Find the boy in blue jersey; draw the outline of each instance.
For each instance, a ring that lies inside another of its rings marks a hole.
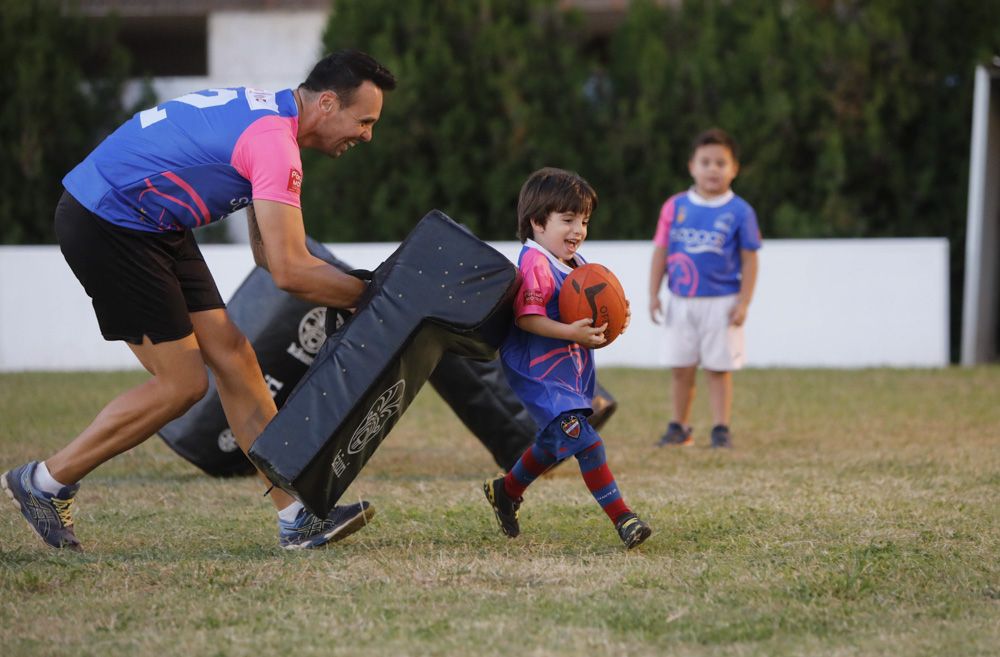
[[[731,448],[730,420],[733,391],[732,372],[742,367],[745,358],[743,326],[756,284],[761,237],[754,208],[730,189],[739,169],[735,141],[722,130],[713,129],[700,134],[694,141],[688,167],[695,184],[688,191],[673,195],[663,204],[655,236],[649,283],[650,314],[654,323],[664,322],[667,335],[667,364],[672,368],[673,416],[658,445],[692,445],[692,430],[689,421],[695,390],[696,369],[699,365],[707,371],[712,418],[711,447]],[[665,309],[661,304],[659,292],[666,274],[670,295]]]
[[[229,425],[244,453],[277,411],[249,341],[230,319],[216,285],[191,232],[248,205],[254,262],[270,271],[277,287],[321,306],[353,308],[366,284],[308,253],[299,199],[303,176],[299,149],[310,148],[336,158],[357,143],[370,141],[382,108],[384,92],[395,88],[394,76],[366,53],[344,49],[322,58],[298,88],[272,92],[244,88],[214,89],[189,94],[136,114],[105,140],[63,179],[65,190],[55,212],[56,233],[65,258],[92,301],[105,340],[124,340],[152,378],[112,400],[83,432],[48,459],[28,463],[0,475],[0,484],[35,532],[51,547],[80,550],[71,512],[80,480],[107,460],[138,445],[201,398],[208,387],[206,367],[212,371]],[[361,529],[374,512],[366,501],[333,509],[326,519],[314,515],[283,490],[275,489],[270,495],[278,513],[279,545],[287,550],[317,547]]]
[[[596,380],[592,349],[604,343],[606,325],[594,327],[588,318],[568,324],[561,321],[558,308],[559,290],[568,273],[585,262],[577,251],[586,238],[590,216],[597,204],[597,194],[590,185],[575,173],[546,167],[532,174],[521,188],[518,205],[518,232],[523,245],[518,261],[521,280],[514,302],[515,322],[499,351],[507,380],[540,428],[533,445],[526,451],[506,476],[484,482],[484,490],[504,534],[512,538],[519,534],[518,512],[524,491],[539,475],[568,457],[576,456],[586,485],[615,526],[627,549],[635,548],[649,537],[652,530],[627,507],[608,467],[602,440],[588,422]]]

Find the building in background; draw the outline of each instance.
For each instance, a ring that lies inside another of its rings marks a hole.
[[[240,85],[271,89],[289,88],[304,80],[311,66],[322,54],[322,38],[331,9],[331,0],[281,1],[277,0],[80,0],[79,7],[85,15],[104,16],[113,13],[118,16],[120,41],[133,55],[133,73],[137,79],[128,95],[138,97],[141,81],[148,76],[158,100],[169,99],[197,89]],[[587,39],[600,43],[623,16],[629,4],[628,0],[560,0],[559,7],[579,10],[584,16]]]

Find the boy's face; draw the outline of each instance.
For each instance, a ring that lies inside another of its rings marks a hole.
[[[689,171],[695,183],[695,191],[700,195],[707,198],[721,195],[728,191],[732,182],[738,173],[739,167],[728,147],[717,144],[709,144],[698,147],[689,162]]]
[[[556,257],[565,262],[570,262],[580,246],[586,238],[589,216],[581,214],[566,212],[551,212],[544,226],[532,220],[533,239]]]

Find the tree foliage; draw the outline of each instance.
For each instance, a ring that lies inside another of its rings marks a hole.
[[[648,0],[634,0],[603,52],[585,48],[580,23],[551,0],[532,0],[426,3],[419,0],[339,0],[325,38],[326,48],[353,46],[372,52],[397,74],[401,86],[390,94],[373,144],[336,162],[309,160],[305,203],[310,232],[332,240],[397,240],[429,208],[440,208],[490,240],[512,237],[515,198],[521,182],[537,166],[573,168],[593,182],[601,197],[593,235],[602,238],[649,238],[662,200],[691,183],[686,168],[691,138],[706,127],[721,126],[731,132],[742,146],[742,170],[735,187],[757,208],[766,236],[784,237],[946,235],[956,242],[963,232],[973,69],[1000,47],[1000,0],[931,0],[922,4],[896,0],[690,0],[674,6]]]
[[[592,137],[579,129],[589,122],[582,92],[589,68],[565,33],[573,27],[572,17],[552,9],[551,2],[534,0],[487,0],[434,3],[411,1],[374,0],[337,2],[325,38],[327,48],[355,47],[372,53],[396,74],[400,86],[390,93],[372,143],[333,162],[306,155],[304,197],[309,232],[333,240],[396,240],[402,238],[419,218],[432,208],[440,209],[485,237],[508,239],[515,238],[514,208],[520,185],[528,173],[543,164],[576,168],[584,164],[578,142]]]
[[[0,240],[10,243],[53,242],[52,216],[61,192],[61,178],[86,155],[106,132],[116,127],[123,120],[122,91],[128,64],[127,54],[114,44],[113,25],[108,20],[85,19],[64,8],[65,3],[54,0],[0,0],[0,61],[4,62],[0,79],[0,159]]]

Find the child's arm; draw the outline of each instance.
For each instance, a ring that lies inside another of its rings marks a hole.
[[[730,314],[730,321],[735,326],[740,326],[744,323],[754,291],[758,272],[758,255],[756,250],[750,250],[742,249],[741,254],[741,285],[736,304]]]
[[[649,281],[649,310],[651,319],[654,323],[658,324],[662,315],[662,308],[659,295],[662,281],[665,271],[665,266],[667,258],[667,248],[655,245],[651,262]]]
[[[520,329],[540,336],[568,340],[589,348],[595,348],[605,342],[604,334],[607,324],[595,328],[590,326],[592,320],[588,318],[581,319],[571,324],[562,323],[543,315],[529,314],[517,318],[515,322]]]

